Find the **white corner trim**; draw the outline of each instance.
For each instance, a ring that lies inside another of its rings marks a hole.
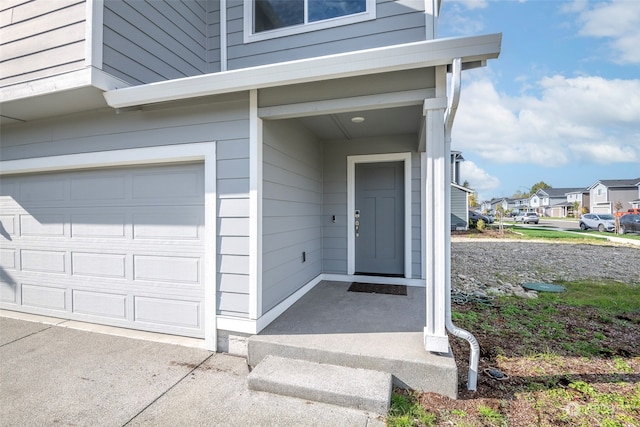
[[[68,171],[80,169],[120,166],[160,164],[204,160],[205,186],[205,251],[204,255],[205,287],[204,329],[205,335],[205,346],[210,350],[215,351],[217,344],[216,313],[217,271],[216,236],[216,142],[209,142],[171,145],[74,154],[4,161],[0,161],[0,176],[43,172]]]
[[[263,147],[262,120],[258,116],[258,95],[256,90],[251,90],[250,95],[249,118],[250,161],[249,230],[250,247],[249,252],[249,318],[253,320],[258,319],[262,314],[262,177]]]
[[[87,0],[86,5],[85,36],[85,65],[102,69],[103,63],[103,27],[104,5],[104,0]]]
[[[347,161],[347,274],[352,276],[355,272],[355,236],[353,232],[355,225],[354,219],[355,203],[355,165],[358,163],[373,163],[403,161],[404,165],[404,270],[405,279],[411,277],[412,256],[411,243],[411,194],[411,153],[406,152],[404,153],[393,153],[366,155],[348,156]]]

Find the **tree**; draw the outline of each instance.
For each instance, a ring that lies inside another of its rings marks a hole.
[[[499,232],[500,234],[504,234],[504,227],[503,220],[505,215],[505,211],[503,206],[501,205],[503,204],[498,204],[496,207],[495,211],[499,221]]]
[[[470,208],[474,208],[478,206],[477,195],[478,194],[474,191],[475,192],[469,193],[468,200],[469,206]]]
[[[543,181],[540,181],[532,186],[529,195],[535,194],[538,190],[548,188],[552,188],[552,186],[547,184]]]
[[[575,218],[579,218],[581,212],[580,211],[580,202],[576,201],[574,201],[572,206],[573,208],[573,215]]]
[[[523,192],[519,189],[515,191],[511,198],[516,199],[527,198],[536,193],[538,190],[546,188],[552,188],[551,186],[547,184],[543,181],[540,181],[529,188],[530,192]]]

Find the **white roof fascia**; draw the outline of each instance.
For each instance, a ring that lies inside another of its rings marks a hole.
[[[451,185],[453,187],[466,192],[468,193],[472,193],[475,191],[471,189],[470,189],[452,182]]]
[[[0,103],[13,101],[70,90],[93,86],[100,90],[107,91],[112,90],[118,87],[125,87],[129,85],[121,80],[93,67],[85,67],[78,70],[48,77],[20,83],[4,87],[0,92]]]
[[[462,58],[462,62],[475,62],[499,57],[502,35],[498,33],[487,35],[469,37],[438,39],[299,60],[170,80],[108,91],[104,95],[108,105],[114,108],[120,108],[256,89],[340,78],[449,64],[456,58]]]

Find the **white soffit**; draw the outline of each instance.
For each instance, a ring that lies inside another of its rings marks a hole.
[[[499,57],[502,34],[494,34],[470,37],[438,39],[306,59],[183,78],[108,91],[104,95],[109,106],[119,108],[255,89],[340,78],[449,64],[455,58],[462,58],[462,62],[476,62]]]

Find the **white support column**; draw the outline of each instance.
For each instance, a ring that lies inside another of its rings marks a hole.
[[[262,192],[263,131],[263,121],[258,115],[258,95],[257,90],[250,90],[249,118],[250,134],[250,163],[249,232],[250,247],[249,252],[249,319],[255,320],[262,316]]]
[[[426,151],[425,161],[426,179],[425,185],[426,201],[425,205],[426,279],[426,325],[424,329],[424,344],[427,351],[445,353],[449,351],[449,344],[446,329],[446,282],[450,265],[448,245],[450,240],[449,227],[450,222],[447,195],[450,190],[450,149],[448,152],[445,137],[444,117],[447,101],[446,96],[425,100],[424,107],[424,113],[426,117],[426,131],[424,135]]]

